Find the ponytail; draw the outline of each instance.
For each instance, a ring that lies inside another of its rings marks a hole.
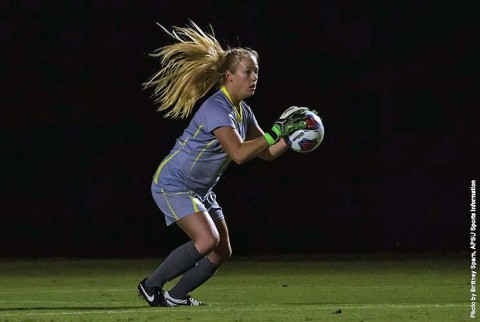
[[[177,42],[155,50],[150,56],[160,59],[161,69],[143,84],[144,88],[153,87],[154,91],[155,103],[158,104],[157,111],[168,111],[164,117],[177,118],[184,118],[190,115],[196,102],[211,90],[213,86],[225,83],[225,74],[226,70],[234,71],[241,57],[250,55],[259,56],[256,52],[250,49],[236,48],[225,51],[214,37],[213,30],[211,34],[203,32],[194,22],[190,21],[191,26],[183,27],[175,27],[171,33],[162,26],[158,25]]]

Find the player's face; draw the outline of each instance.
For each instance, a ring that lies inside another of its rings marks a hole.
[[[236,93],[238,98],[241,100],[254,95],[258,78],[258,64],[256,58],[252,56],[248,57],[242,57],[239,62],[236,70],[232,75],[231,79],[235,88]]]

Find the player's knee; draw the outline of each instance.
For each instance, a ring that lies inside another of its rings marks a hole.
[[[196,241],[195,242],[195,246],[199,252],[203,255],[205,255],[211,252],[218,244],[220,240],[218,233],[212,233],[214,234],[205,235],[200,238]]]

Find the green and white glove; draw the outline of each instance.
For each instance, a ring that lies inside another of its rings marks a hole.
[[[267,131],[265,134],[265,138],[270,145],[274,144],[282,137],[287,136],[296,131],[302,129],[306,128],[306,124],[304,120],[305,116],[309,109],[305,107],[299,107],[293,106],[288,108],[274,124],[271,130]]]
[[[304,116],[307,111],[308,113],[309,109],[310,108],[305,107],[291,106],[284,111],[280,117],[280,119],[285,119],[289,117],[290,116],[300,116],[298,115]]]

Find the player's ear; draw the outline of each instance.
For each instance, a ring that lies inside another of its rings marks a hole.
[[[229,70],[228,69],[225,73],[225,78],[227,82],[232,82],[233,80],[233,73]]]

